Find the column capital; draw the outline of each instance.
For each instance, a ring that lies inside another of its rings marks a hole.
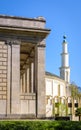
[[[21,43],[21,41],[16,39],[9,39],[7,40],[6,40],[5,44],[9,45],[13,45],[11,44],[16,45],[22,44]]]

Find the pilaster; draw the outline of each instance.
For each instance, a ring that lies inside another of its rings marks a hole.
[[[15,43],[15,45],[13,41],[7,41],[8,51],[8,76],[7,74],[8,78],[8,82],[7,95],[7,115],[15,115],[20,113],[20,45]]]
[[[20,112],[20,45],[12,45],[12,110],[11,108],[12,112],[11,110],[12,114],[19,114]]]
[[[45,42],[44,41],[42,42],[38,45],[36,46],[35,51],[35,75],[36,73],[35,77],[36,75],[35,79],[36,91],[36,96],[37,94],[36,99],[37,97],[36,102],[37,100],[36,105],[36,109],[37,107],[36,114],[38,118],[41,118],[47,116],[45,115],[46,113],[45,98]]]

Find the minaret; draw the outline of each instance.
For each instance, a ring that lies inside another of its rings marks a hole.
[[[60,77],[68,83],[70,83],[70,73],[69,60],[68,47],[68,43],[66,41],[66,36],[63,36],[62,50],[61,57],[61,62],[60,73]]]

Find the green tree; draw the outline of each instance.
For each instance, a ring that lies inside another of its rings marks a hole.
[[[66,104],[60,103],[59,103],[59,114],[62,116],[66,116],[66,113],[67,109]]]
[[[60,103],[62,102],[57,102],[59,103],[55,103],[55,109],[52,111],[56,111],[52,113],[55,113],[56,116],[66,116],[67,114],[67,109],[68,111],[66,104]]]
[[[80,93],[78,87],[74,82],[70,84],[71,94],[72,97],[74,98],[81,97],[81,91]]]
[[[76,116],[79,116],[79,120],[81,120],[81,108],[77,108],[76,113],[75,112]]]

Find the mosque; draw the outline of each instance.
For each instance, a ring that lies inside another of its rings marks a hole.
[[[68,48],[68,44],[66,40],[66,36],[63,37],[62,50],[61,59],[60,76],[58,76],[49,72],[45,72],[45,50],[46,44],[45,40],[48,35],[49,35],[51,30],[46,28],[45,27],[46,20],[42,17],[32,18],[27,18],[11,16],[0,15],[0,119],[11,119],[30,118],[43,118],[47,117],[66,116],[70,116],[72,120],[78,120],[75,116],[75,110],[80,104],[77,99],[73,99],[71,96],[71,91],[69,86],[70,84],[70,72],[69,59]]]
[[[70,73],[69,58],[68,48],[68,44],[66,40],[66,36],[63,36],[64,40],[63,38],[62,48],[61,59],[60,76],[55,75],[48,72],[46,72],[46,79],[45,77],[46,85],[46,95],[47,99],[46,112],[46,116],[65,116],[69,114],[71,114],[71,112],[70,107],[67,113],[66,110],[66,105],[71,102],[71,91],[69,85],[70,87]]]

